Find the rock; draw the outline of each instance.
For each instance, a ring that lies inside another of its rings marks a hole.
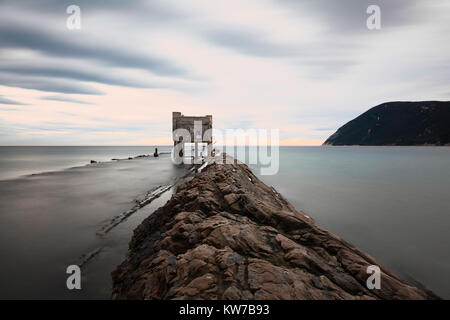
[[[244,163],[221,165],[208,158],[209,165],[192,179],[179,186],[177,191],[167,203],[142,222],[134,232],[127,259],[113,272],[113,299],[365,299],[438,299],[432,292],[421,290],[401,280],[374,259],[338,237],[315,225],[313,219],[297,210],[272,188],[261,182]],[[378,265],[382,271],[381,290],[369,290],[366,286],[366,280],[370,275],[365,272],[370,265]]]
[[[90,160],[91,165],[92,164],[96,164],[98,162],[94,160]]]
[[[350,121],[341,127],[323,143],[326,145],[341,146],[344,145],[374,145],[378,146],[383,145],[436,145],[440,146],[445,145],[450,145],[450,101],[422,101],[420,102],[390,102],[382,104],[372,108],[356,118]]]

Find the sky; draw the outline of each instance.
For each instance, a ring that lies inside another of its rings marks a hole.
[[[188,115],[213,115],[214,127],[218,129],[280,129],[280,145],[319,145],[339,127],[375,105],[391,101],[450,100],[450,1],[434,0],[201,0],[70,0],[0,0],[0,145],[152,145],[171,144],[171,118],[173,110]],[[366,23],[368,6],[374,4],[381,8],[381,30],[368,30]],[[81,30],[67,29],[68,5],[78,5],[81,10]]]

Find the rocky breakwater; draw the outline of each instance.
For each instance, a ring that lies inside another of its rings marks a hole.
[[[430,292],[421,290],[404,282],[371,257],[335,235],[315,225],[312,218],[290,205],[277,191],[261,182],[245,164],[219,164],[213,161],[191,180],[179,186],[176,192],[168,202],[145,220],[134,232],[127,259],[113,272],[113,299],[430,299],[437,298]],[[372,264],[381,268],[381,289],[367,289],[367,268]]]

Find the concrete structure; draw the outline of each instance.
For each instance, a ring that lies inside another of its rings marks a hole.
[[[212,115],[202,116],[185,116],[180,113],[182,112],[173,112],[172,126],[174,146],[177,147],[178,144],[182,144],[179,149],[181,152],[180,156],[184,158],[184,143],[194,143],[194,161],[199,160],[198,147],[198,143],[207,143],[208,155],[210,156],[212,152]],[[182,132],[177,135],[176,132]]]

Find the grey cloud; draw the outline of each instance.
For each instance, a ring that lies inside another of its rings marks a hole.
[[[124,77],[116,77],[108,75],[108,74],[112,73],[105,70],[90,71],[84,70],[82,66],[74,66],[73,64],[66,66],[60,66],[56,65],[52,66],[37,66],[22,62],[21,65],[6,65],[0,66],[0,71],[24,76],[37,76],[51,78],[63,78],[81,81],[103,83],[103,84],[114,85],[137,88],[150,88],[165,87],[165,85],[153,83],[143,80],[131,80]]]
[[[183,18],[185,15],[175,8],[167,6],[164,1],[160,0],[78,0],[74,1],[74,0],[21,0],[19,5],[24,8],[43,11],[57,14],[66,13],[66,8],[70,5],[76,5],[80,6],[82,13],[87,12],[85,13],[93,14],[109,12],[117,12],[123,14],[131,14],[145,17],[147,21],[155,22],[156,21],[164,21]],[[11,2],[11,0],[0,0],[0,5],[3,3]]]
[[[263,57],[290,57],[298,55],[302,53],[301,49],[294,46],[274,43],[266,40],[259,34],[246,31],[219,29],[217,30],[206,32],[205,37],[209,42],[218,46],[225,47],[247,55]]]
[[[266,40],[263,34],[246,30],[239,30],[223,28],[205,32],[203,36],[209,42],[215,45],[228,48],[246,55],[264,57],[287,58],[305,58],[304,62],[337,70],[352,64],[335,58],[330,59],[330,55],[343,55],[363,44],[363,39],[353,39],[351,41],[344,38],[347,33],[369,32],[366,26],[367,15],[366,11],[369,5],[377,4],[381,7],[382,21],[383,28],[394,27],[420,21],[428,16],[426,6],[419,7],[420,0],[379,0],[375,3],[371,0],[341,0],[337,1],[325,0],[307,0],[303,1],[291,0],[276,0],[277,4],[286,7],[292,12],[298,12],[300,19],[311,15],[317,17],[329,29],[323,34],[323,38],[315,42],[303,44],[287,43],[278,43]],[[341,37],[330,40],[330,36],[336,36]]]
[[[92,44],[80,43],[73,37],[68,39],[66,33],[57,35],[45,32],[20,25],[11,25],[10,22],[4,22],[0,21],[0,48],[22,48],[36,50],[51,56],[81,58],[93,60],[105,64],[120,67],[142,69],[152,72],[159,75],[174,76],[187,75],[184,70],[166,60],[148,55],[141,55],[115,48],[109,48],[100,44]]]
[[[284,5],[291,9],[295,10],[302,16],[312,15],[320,18],[328,27],[331,32],[338,33],[343,32],[348,33],[367,32],[366,23],[368,15],[365,10],[371,5],[379,5],[381,10],[382,27],[385,28],[395,27],[417,22],[428,17],[427,7],[423,6],[419,7],[418,4],[422,4],[427,1],[413,0],[341,0],[337,1],[329,0],[305,0],[301,1],[291,0],[276,0],[276,3]]]
[[[4,97],[0,95],[0,104],[9,105],[26,105],[26,104],[16,101],[6,98],[4,98]]]
[[[92,105],[93,103],[77,99],[64,96],[46,96],[39,98],[42,100],[56,101],[73,103],[80,104],[88,105]]]
[[[420,14],[425,15],[425,10],[417,6],[418,0],[379,0],[375,3],[371,0],[341,0],[337,1],[327,0],[306,0],[302,1],[292,0],[274,0],[277,4],[286,8],[291,12],[298,13],[299,19],[311,16],[317,17],[328,28],[321,38],[314,42],[304,43],[279,43],[267,40],[264,34],[250,30],[238,30],[224,27],[220,27],[203,33],[203,37],[209,42],[215,45],[227,48],[246,55],[263,57],[286,58],[307,58],[305,62],[320,65],[323,57],[324,66],[345,66],[346,63],[332,59],[336,62],[326,63],[330,59],[330,55],[337,55],[341,56],[358,47],[364,43],[364,39],[353,39],[345,38],[346,33],[369,32],[366,26],[367,15],[366,11],[369,5],[376,4],[380,5],[382,13],[382,22],[383,28],[401,25],[417,21]]]
[[[303,68],[311,69],[311,76],[322,79],[328,79],[340,74],[359,62],[346,57],[349,51],[359,48],[360,44],[345,42],[330,41],[325,45],[321,42],[315,42],[302,45],[298,44],[291,44],[277,43],[270,41],[264,39],[263,35],[256,33],[256,32],[219,29],[220,30],[210,31],[204,34],[205,39],[215,45],[229,49],[241,54],[249,56],[282,59],[287,59],[292,63]]]
[[[309,78],[312,78],[322,80],[327,80],[340,75],[348,71],[352,67],[358,65],[358,60],[351,60],[343,58],[331,58],[328,56],[322,56],[318,55],[318,58],[312,58],[306,59],[300,62],[302,66],[306,66],[310,69],[309,73]]]
[[[70,33],[64,28],[51,28],[51,22],[60,21],[65,26],[65,9],[73,1],[29,1],[25,0],[3,6],[0,0],[0,11],[3,10],[0,20],[0,54],[6,53],[10,49],[26,49],[40,52],[45,58],[36,57],[32,60],[28,58],[0,60],[0,83],[9,86],[52,92],[67,93],[102,94],[102,92],[80,82],[94,82],[110,85],[137,88],[169,88],[177,90],[189,90],[198,86],[198,81],[183,68],[167,59],[139,52],[139,43],[134,43],[128,39],[106,39],[95,42],[91,36],[96,34],[94,30],[88,29]],[[84,0],[75,2],[82,7],[82,14],[119,14],[123,22],[129,20],[140,27],[148,24],[154,15],[171,19],[177,16],[176,12],[166,8],[161,1],[147,1],[141,0],[125,1],[91,1]],[[122,67],[146,72],[165,77],[153,82],[145,76],[123,76]],[[55,57],[59,59],[59,66],[50,60]],[[31,23],[27,19],[31,17],[30,13],[36,14]],[[24,16],[19,15],[23,8]],[[131,31],[137,26],[130,26]],[[8,11],[15,14],[7,15]],[[96,68],[89,68],[94,64]],[[185,83],[193,80],[194,83]]]
[[[53,79],[41,77],[33,77],[17,75],[14,74],[0,73],[0,85],[12,87],[16,87],[26,89],[30,89],[43,91],[63,93],[72,94],[78,94],[99,95],[103,94],[103,92],[91,86],[80,83],[76,81],[72,81],[64,79]]]

